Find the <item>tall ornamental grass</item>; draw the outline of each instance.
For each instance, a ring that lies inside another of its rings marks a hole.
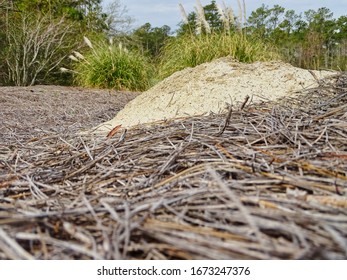
[[[108,44],[104,42],[99,43],[94,46],[92,44],[86,37],[85,41],[91,50],[84,55],[78,52],[75,52],[69,56],[75,62],[73,71],[75,75],[75,80],[78,85],[85,87],[107,88],[119,90],[140,91],[147,90],[150,86],[150,78],[152,71],[152,67],[145,57],[136,51],[129,51],[121,45]]]
[[[164,78],[174,73],[187,67],[194,67],[200,64],[211,61],[217,58],[230,56],[241,62],[248,63],[256,61],[264,61],[276,59],[280,59],[278,52],[271,46],[259,40],[253,39],[246,35],[246,30],[243,25],[246,20],[246,7],[245,2],[238,0],[239,11],[238,16],[235,16],[232,8],[226,6],[224,2],[220,5],[216,4],[216,6],[220,20],[223,24],[223,30],[213,30],[206,19],[204,9],[199,0],[197,0],[195,9],[196,13],[196,19],[193,25],[195,29],[189,28],[189,32],[181,36],[172,39],[166,45],[162,53],[161,62],[159,67],[160,77]],[[180,5],[182,17],[185,24],[189,25],[188,17],[182,5]]]
[[[160,66],[160,76],[163,78],[167,77],[175,72],[183,69],[187,67],[194,67],[203,63],[212,61],[214,59],[222,57],[230,56],[241,62],[248,63],[256,61],[265,61],[277,59],[280,59],[280,55],[270,46],[258,40],[253,40],[248,38],[242,33],[234,32],[236,33],[216,33],[196,35],[195,36],[187,35],[173,39],[165,46]]]

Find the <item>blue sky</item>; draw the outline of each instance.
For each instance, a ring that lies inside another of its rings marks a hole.
[[[168,0],[164,1],[158,0],[120,0],[122,5],[126,6],[129,15],[135,19],[134,27],[139,26],[147,22],[151,23],[152,27],[160,27],[164,25],[169,25],[172,29],[176,29],[177,25],[181,20],[181,17],[178,4],[182,3],[187,13],[191,12],[196,2],[195,0]],[[271,7],[276,4],[284,7],[287,9],[292,9],[299,13],[311,9],[316,10],[321,7],[328,7],[333,13],[336,18],[342,15],[347,15],[347,0],[292,0],[286,1],[274,0],[246,0],[247,16],[249,16],[251,12],[261,6],[263,3]],[[238,7],[237,0],[225,0],[225,2],[228,6],[232,6],[237,13]],[[203,5],[211,3],[211,0],[200,0]],[[111,0],[102,0],[106,4],[113,1]],[[217,3],[221,3],[223,0],[217,0]]]

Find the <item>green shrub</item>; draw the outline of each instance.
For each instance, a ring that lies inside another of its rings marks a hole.
[[[77,52],[69,57],[77,62],[74,65],[75,80],[77,84],[86,87],[109,88],[120,90],[143,91],[149,88],[150,84],[150,77],[152,72],[152,68],[144,56],[135,51],[129,51],[120,45],[118,46],[106,44],[105,42],[99,43],[94,46],[92,46],[89,40],[85,38],[86,42],[90,46],[90,50],[84,56]]]
[[[248,38],[241,32],[233,32],[231,33],[225,32],[220,33],[200,34],[201,35],[187,34],[173,39],[165,46],[159,68],[161,78],[164,78],[175,72],[183,69],[187,67],[194,67],[200,64],[211,61],[214,59],[222,57],[230,56],[242,62],[249,63],[256,61],[263,61],[276,59],[280,59],[280,55],[270,46],[258,40],[252,40]]]

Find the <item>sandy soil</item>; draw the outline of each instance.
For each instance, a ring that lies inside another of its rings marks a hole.
[[[124,92],[119,92],[106,90],[88,89],[73,87],[51,86],[34,86],[32,87],[0,87],[0,143],[6,143],[17,142],[25,139],[29,140],[34,137],[51,134],[78,131],[90,128],[113,117],[128,102],[138,95],[138,93]]]
[[[335,73],[324,71],[308,71],[279,61],[267,62],[258,62],[251,64],[240,63],[230,58],[226,57],[192,68],[188,68],[174,74],[130,102],[112,120],[100,125],[99,132],[107,132],[115,126],[129,127],[140,124],[160,121],[175,118],[225,112],[231,103],[234,107],[238,103],[244,101],[247,95],[251,97],[252,103],[278,99],[300,90],[316,87],[319,79]]]

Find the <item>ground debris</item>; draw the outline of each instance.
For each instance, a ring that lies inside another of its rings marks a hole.
[[[76,130],[19,138],[7,137],[0,146],[0,259],[347,259],[347,106],[347,75],[341,74],[324,81],[317,88],[303,91],[292,97],[280,101],[245,105],[242,111],[235,107],[230,113],[230,120],[224,128],[226,115],[215,115],[184,118],[123,130],[108,138],[90,134],[78,134]]]

